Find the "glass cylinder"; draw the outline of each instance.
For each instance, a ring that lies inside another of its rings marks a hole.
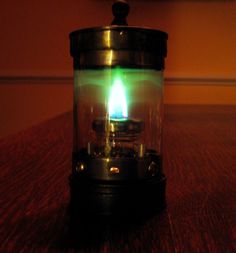
[[[129,188],[135,182],[139,185],[139,189],[148,184],[148,180],[165,181],[162,166],[162,128],[163,96],[163,81],[164,59],[166,55],[167,34],[157,30],[123,26],[110,26],[104,27],[78,30],[70,34],[71,49],[74,65],[74,125],[72,181],[71,185],[76,185],[76,180],[83,181],[85,188],[92,184],[103,185],[110,189],[116,184],[123,189],[124,185]]]

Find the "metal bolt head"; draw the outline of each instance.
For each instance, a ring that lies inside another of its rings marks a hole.
[[[156,163],[152,161],[148,168],[148,174],[152,175],[150,176],[155,176],[156,175],[158,171],[158,167]]]
[[[85,165],[83,163],[79,162],[78,163],[76,166],[76,171],[80,173],[81,172],[85,170]]]
[[[110,171],[111,174],[118,174],[120,171],[118,167],[111,167],[109,171]]]

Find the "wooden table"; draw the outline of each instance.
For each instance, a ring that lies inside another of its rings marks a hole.
[[[88,243],[79,248],[78,252],[142,252],[184,252],[188,253],[197,252],[236,252],[235,243],[236,233],[235,229],[236,171],[235,157],[236,153],[236,107],[230,106],[166,106],[164,130],[164,167],[167,178],[167,209],[139,226],[113,234],[98,244],[93,245]],[[67,230],[67,216],[66,211],[69,198],[68,177],[70,173],[71,165],[72,130],[72,112],[65,114],[0,141],[0,253],[33,252],[76,252],[70,245]]]

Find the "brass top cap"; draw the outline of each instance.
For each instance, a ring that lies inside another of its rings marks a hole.
[[[153,52],[159,56],[166,57],[167,53],[167,42],[168,36],[165,32],[158,30],[147,28],[142,27],[120,26],[115,25],[111,26],[106,26],[102,27],[88,28],[77,30],[69,34],[70,40],[70,52],[72,57],[76,57],[82,52],[102,50],[132,51],[136,51]]]

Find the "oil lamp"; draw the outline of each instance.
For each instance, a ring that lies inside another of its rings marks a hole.
[[[107,217],[116,219],[151,215],[165,207],[165,190],[166,180],[162,168],[162,109],[163,105],[162,96],[164,62],[167,52],[167,34],[162,31],[146,28],[127,26],[126,17],[129,11],[129,5],[124,1],[116,1],[112,7],[114,18],[111,26],[83,29],[75,31],[70,34],[70,50],[74,66],[74,139],[72,172],[70,178],[70,210],[73,217],[81,216],[102,217]]]

